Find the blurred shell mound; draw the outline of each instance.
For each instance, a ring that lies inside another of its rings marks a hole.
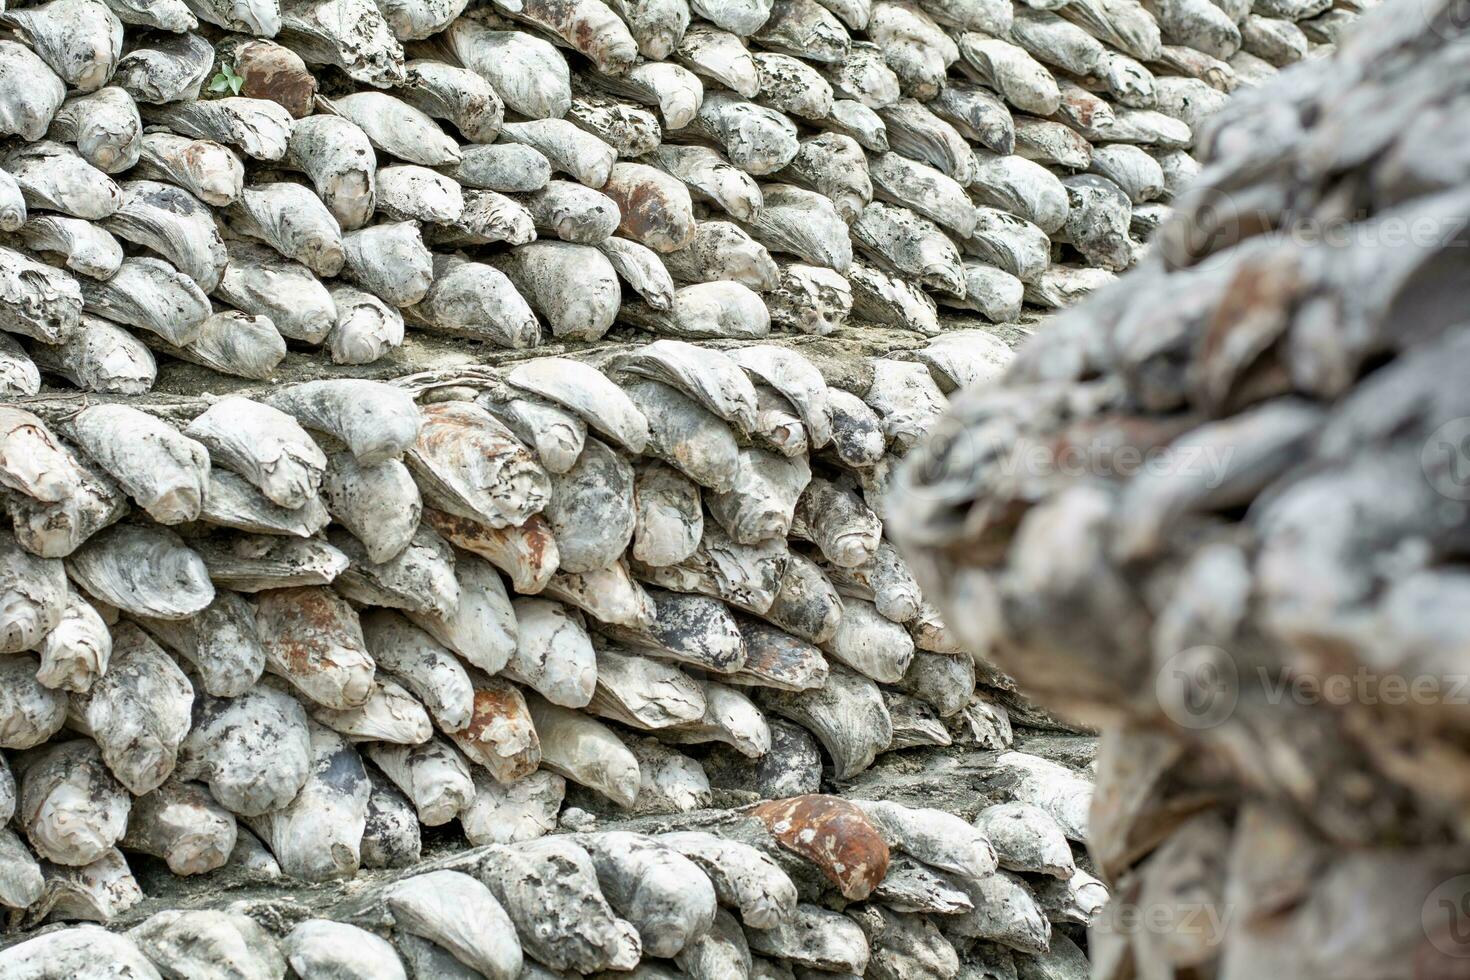
[[[1466,98],[1466,31],[1447,3],[1388,5],[1365,20],[1333,58],[1306,64],[1235,98],[1196,130],[1202,172],[1157,231],[1150,257],[1111,286],[1051,320],[995,381],[954,397],[933,438],[910,453],[890,489],[888,524],[919,583],[961,640],[1048,708],[1104,729],[1089,846],[1103,880],[1152,908],[1229,910],[1227,927],[1187,939],[1102,927],[1090,949],[1108,977],[1201,973],[1223,978],[1439,975],[1464,959],[1444,914],[1465,896],[1466,822],[1463,671],[1467,512],[1463,451],[1470,406],[1466,393],[1470,144],[1449,135],[1448,112]],[[1356,107],[1372,104],[1376,125],[1362,129]],[[1259,5],[1242,34],[1261,31]]]

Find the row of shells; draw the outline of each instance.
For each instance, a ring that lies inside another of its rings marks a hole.
[[[282,980],[285,976],[339,980],[500,980],[630,976],[650,980],[813,977],[952,978],[962,974],[958,946],[966,951],[966,976],[1040,980],[1082,980],[1089,975],[1086,957],[1064,930],[1050,936],[1050,948],[1036,940],[1052,915],[1070,931],[1106,893],[1100,884],[1075,868],[1068,841],[1044,808],[1017,802],[986,807],[973,824],[946,812],[880,802],[804,796],[764,804],[718,835],[696,829],[648,834],[612,830],[558,835],[459,853],[325,908],[275,905],[268,910],[247,900],[216,909],[163,909],[122,932],[86,925],[54,930],[0,952],[0,967],[17,980],[102,975],[159,978]]]
[[[1456,909],[1466,901],[1467,833],[1465,654],[1469,648],[1465,435],[1470,428],[1467,228],[1470,224],[1470,146],[1448,123],[1466,97],[1467,27],[1447,2],[1388,4],[1365,19],[1333,59],[1311,64],[1233,102],[1200,134],[1205,169],[1158,237],[1192,242],[1055,318],[1014,360],[1004,381],[955,397],[940,440],[916,449],[894,484],[907,506],[890,510],[888,523],[932,600],[955,617],[967,646],[1004,667],[1045,706],[1102,726],[1097,799],[1089,846],[1106,881],[1176,924],[1188,909],[1229,922],[1220,929],[1117,936],[1091,946],[1099,980],[1197,973],[1235,980],[1271,975],[1323,978],[1357,970],[1377,976],[1448,973],[1465,960]],[[1009,473],[992,461],[1013,456],[1035,464]],[[1367,132],[1359,110],[1370,104],[1379,125]]]
[[[1137,3],[1129,0],[887,2],[545,3],[382,2],[355,0],[55,1],[0,13],[15,38],[0,41],[0,311],[0,386],[14,394],[35,394],[43,373],[84,391],[137,393],[154,385],[160,354],[245,379],[269,379],[290,348],[318,349],[335,364],[370,364],[403,343],[406,328],[508,348],[600,339],[616,321],[666,337],[763,337],[772,327],[826,333],[852,317],[932,333],[944,309],[1001,322],[1070,302],[1133,263],[1176,192],[1195,172],[1192,128],[1236,87],[1330,48],[1362,0]]]
[[[1083,839],[1091,783],[1076,770],[1011,748],[1012,723],[1039,720],[1008,679],[959,648],[881,532],[887,473],[942,412],[948,390],[994,377],[1011,355],[990,333],[958,331],[891,358],[812,360],[797,347],[758,344],[721,350],[666,338],[590,360],[552,357],[385,382],[335,378],[149,411],[118,402],[57,410],[51,423],[19,407],[0,407],[0,471],[11,527],[0,543],[0,745],[6,752],[0,900],[22,921],[116,918],[143,898],[124,853],[160,859],[176,876],[245,869],[316,882],[420,861],[423,828],[457,824],[470,844],[511,844],[629,814],[683,814],[725,802],[786,798],[857,777],[883,752],[950,745],[994,751],[1025,839],[1067,859],[1049,868],[976,869],[972,877],[1006,890],[1005,917],[964,924],[999,912],[926,878],[888,877],[897,915],[942,916],[962,947],[980,941],[1028,956],[1051,956],[1051,921],[1078,927],[1099,911],[1106,888],[1074,862],[1068,842]],[[817,363],[859,377],[863,396],[828,383]],[[1017,871],[1061,882],[1047,890]],[[854,873],[850,854],[831,875]]]

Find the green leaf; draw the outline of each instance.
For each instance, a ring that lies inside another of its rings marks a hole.
[[[221,64],[221,70],[211,78],[207,90],[211,93],[223,94],[227,92],[237,96],[241,93],[245,79],[242,75],[237,75],[229,65]]]

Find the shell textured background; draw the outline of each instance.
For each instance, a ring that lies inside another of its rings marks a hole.
[[[110,924],[9,934],[0,974],[66,977],[107,961],[144,976],[570,976],[639,969],[642,976],[1085,977],[1085,928],[1108,894],[1085,850],[1094,741],[1039,709],[942,619],[884,533],[895,466],[928,437],[956,390],[997,379],[1037,320],[1158,256],[1147,240],[1186,197],[1198,127],[1237,89],[1330,54],[1363,0],[1235,2],[602,0],[51,0],[0,9],[0,493],[0,900],[16,930],[83,920]]]

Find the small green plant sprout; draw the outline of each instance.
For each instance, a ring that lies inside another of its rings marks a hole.
[[[221,63],[221,70],[212,77],[208,86],[208,92],[212,94],[223,94],[227,93],[238,96],[242,89],[244,82],[244,77],[236,74],[228,64]]]

